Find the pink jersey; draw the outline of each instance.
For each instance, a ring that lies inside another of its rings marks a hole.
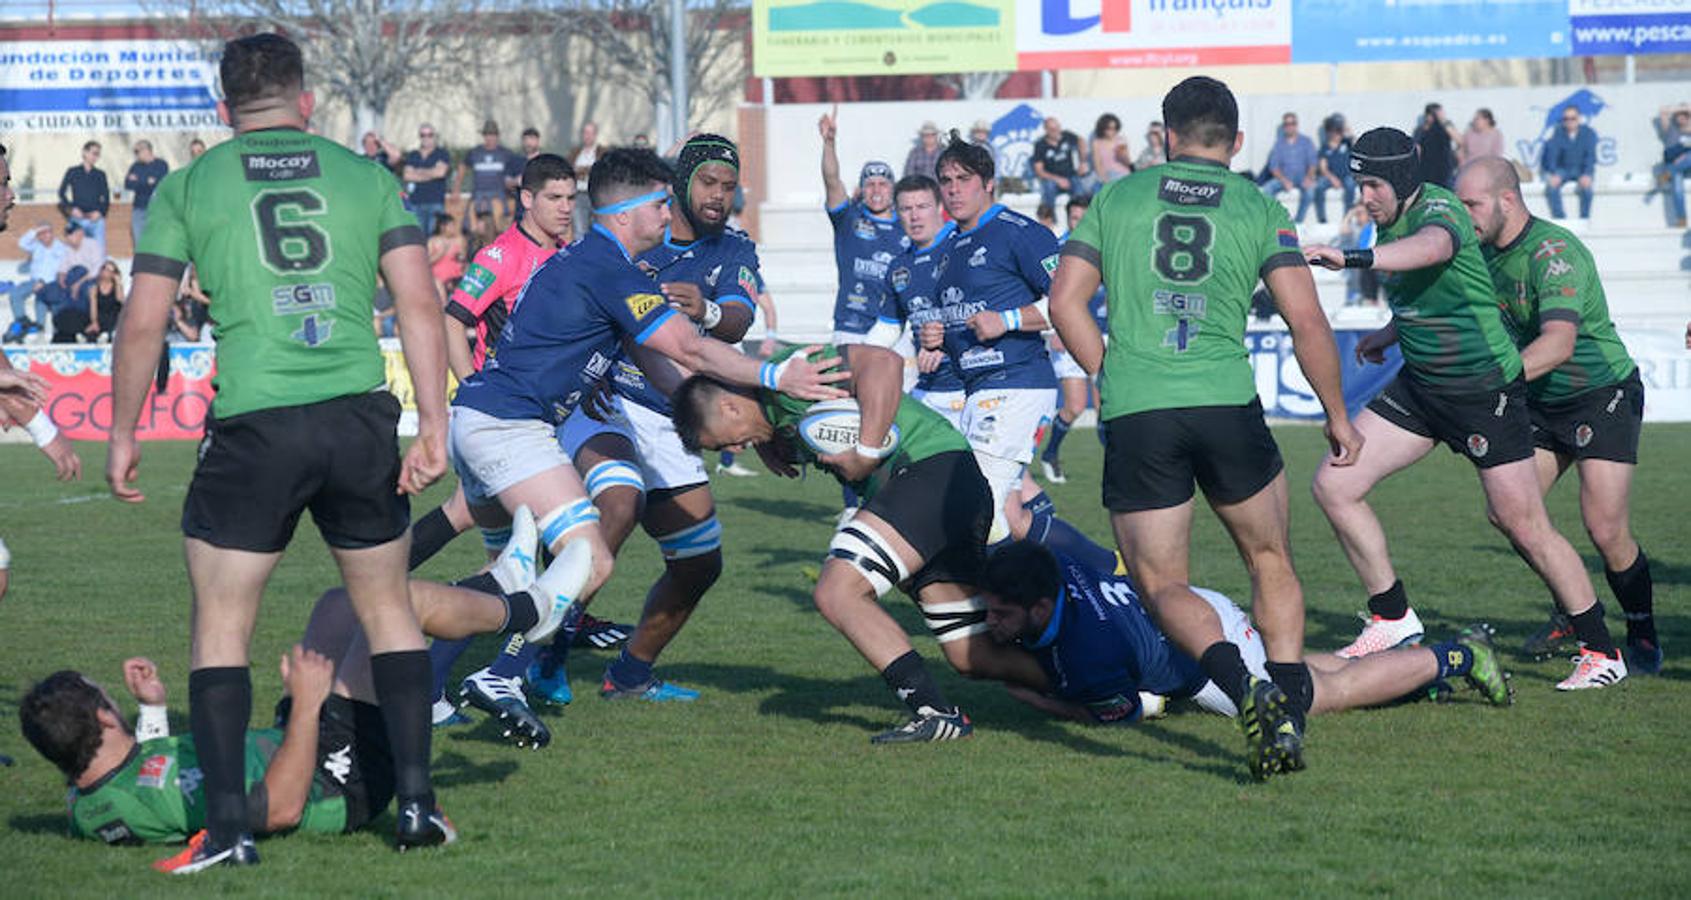
[[[521,228],[519,223],[514,223],[491,243],[478,252],[460,279],[446,306],[446,314],[476,331],[477,340],[474,352],[474,368],[480,370],[491,342],[496,341],[516,299],[532,273],[558,251],[558,245],[537,241]]]

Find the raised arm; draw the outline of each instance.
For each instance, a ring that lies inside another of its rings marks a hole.
[[[840,166],[836,148],[837,122],[837,103],[830,114],[825,114],[819,119],[818,127],[822,142],[821,171],[825,192],[825,207],[832,211],[846,201],[849,195],[845,185],[840,176]]]

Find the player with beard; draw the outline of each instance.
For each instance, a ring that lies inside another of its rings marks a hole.
[[[1418,180],[1415,145],[1407,133],[1378,127],[1356,140],[1350,162],[1367,212],[1381,230],[1376,248],[1346,250],[1320,245],[1303,248],[1308,261],[1331,269],[1358,268],[1380,270],[1394,318],[1387,326],[1362,338],[1355,351],[1360,359],[1379,363],[1387,346],[1400,345],[1403,369],[1369,404],[1354,423],[1369,447],[1354,465],[1341,467],[1325,459],[1314,480],[1314,493],[1369,596],[1367,623],[1359,637],[1338,654],[1351,658],[1421,640],[1423,629],[1391,562],[1384,531],[1366,498],[1377,483],[1423,458],[1442,442],[1477,468],[1489,518],[1546,585],[1560,608],[1567,614],[1582,648],[1574,673],[1556,686],[1562,690],[1602,687],[1625,678],[1626,667],[1604,623],[1604,611],[1576,550],[1553,526],[1544,505],[1537,467],[1522,359],[1505,327],[1473,223],[1457,197],[1446,188]]]
[[[1457,193],[1473,218],[1504,319],[1521,352],[1540,486],[1546,493],[1570,466],[1578,467],[1582,521],[1605,563],[1605,576],[1625,614],[1629,667],[1650,674],[1660,673],[1662,654],[1653,616],[1653,587],[1648,559],[1633,537],[1629,525],[1630,489],[1635,468],[1644,404],[1644,388],[1637,366],[1616,333],[1594,260],[1585,245],[1565,227],[1531,216],[1522,200],[1518,175],[1508,161],[1494,157],[1472,161],[1458,173]],[[1555,609],[1538,646],[1529,640],[1528,653],[1547,656],[1555,640],[1574,636],[1571,621]],[[1590,665],[1609,669],[1610,660],[1598,656]]]

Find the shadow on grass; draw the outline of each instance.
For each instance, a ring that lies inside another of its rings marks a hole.
[[[70,833],[67,819],[64,814],[20,813],[12,816],[7,822],[13,831],[26,834],[64,836],[68,837]]]
[[[783,520],[799,520],[831,524],[842,508],[813,502],[784,498],[735,497],[717,500],[720,504]]]

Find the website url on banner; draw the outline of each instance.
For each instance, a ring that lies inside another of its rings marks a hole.
[[[1453,47],[1476,46],[1501,46],[1509,44],[1508,33],[1459,33],[1455,34],[1444,34],[1362,37],[1356,38],[1356,47],[1363,49],[1402,47]]]
[[[1628,46],[1639,48],[1661,44],[1675,44],[1691,42],[1691,23],[1680,23],[1573,27],[1576,47],[1599,46]]]

